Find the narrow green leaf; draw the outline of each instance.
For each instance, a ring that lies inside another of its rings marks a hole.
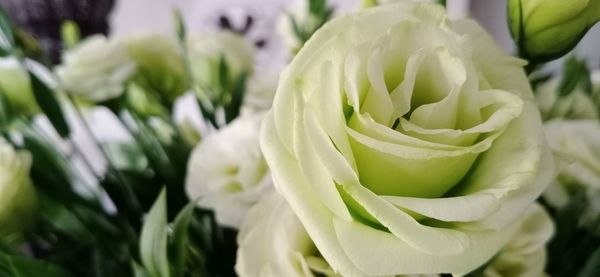
[[[56,96],[54,91],[49,88],[49,87],[42,79],[41,73],[39,69],[27,63],[27,66],[30,78],[31,86],[37,103],[41,109],[45,114],[59,135],[64,138],[68,137],[70,133],[70,129],[65,118],[62,108]]]
[[[10,54],[14,50],[15,46],[15,42],[11,23],[6,12],[2,6],[0,6],[0,56],[5,56]]]
[[[166,198],[166,191],[164,188],[158,198],[150,210],[146,217],[145,222],[142,228],[140,240],[140,254],[142,262],[148,274],[153,277],[166,277],[170,276],[170,273],[167,254],[167,248],[168,230],[167,221]]]
[[[180,10],[179,9],[175,9],[173,13],[176,33],[180,41],[185,42],[185,37],[186,39],[187,32],[183,18]]]
[[[238,117],[245,93],[246,89],[246,82],[248,74],[244,71],[238,78],[234,84],[231,91],[231,100],[225,108],[225,117],[227,124],[233,120]]]
[[[292,30],[296,37],[303,43],[307,41],[310,35],[305,33],[304,31],[301,27],[300,24],[292,15],[288,15],[288,19],[289,19],[291,24]]]
[[[221,55],[219,59],[218,67],[219,85],[221,89],[222,92],[227,91],[230,87],[230,70],[226,59],[224,55]]]
[[[186,253],[187,245],[189,240],[188,233],[188,229],[196,206],[196,202],[192,201],[183,208],[176,217],[173,226],[173,232],[170,241],[170,263],[172,266],[172,276],[177,277],[183,277],[185,272]]]
[[[41,260],[37,260],[23,256],[12,256],[4,254],[0,254],[0,276],[23,277],[37,277],[41,276],[48,277],[69,277],[73,276],[69,272],[57,265]]]
[[[14,113],[10,105],[8,100],[0,88],[0,133],[4,133],[7,132],[12,121],[14,114]]]
[[[56,148],[37,134],[30,131],[23,131],[23,145],[32,155],[32,164],[31,175],[37,188],[46,193],[64,201],[71,201],[75,196],[71,189],[72,177],[68,160],[58,152]]]

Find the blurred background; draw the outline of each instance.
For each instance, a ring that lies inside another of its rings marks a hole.
[[[279,23],[303,0],[107,0],[0,0],[0,4],[7,10],[11,18],[20,28],[40,41],[41,47],[49,54],[52,64],[60,63],[62,45],[60,28],[63,22],[70,20],[75,21],[80,28],[82,37],[97,33],[119,36],[127,36],[138,33],[159,33],[173,35],[173,11],[180,10],[189,32],[195,32],[228,29],[243,35],[257,47],[255,70],[275,75],[289,62],[289,52],[284,39],[277,30]],[[514,53],[515,48],[508,32],[505,0],[448,0],[447,5],[450,18],[473,17],[487,29],[507,52]],[[111,114],[103,108],[91,110],[85,117],[93,127],[97,125],[104,127],[94,129],[95,135],[101,140],[124,140],[128,139],[126,130],[114,122]],[[596,25],[584,38],[575,51],[581,58],[586,59],[592,69],[600,69],[600,25]],[[192,95],[179,101],[175,114],[176,120],[187,120],[195,124],[198,129],[203,130],[203,123]],[[75,127],[72,135],[91,160],[98,161],[98,169],[105,166],[95,145],[80,127]],[[362,0],[327,0],[328,4],[335,9],[334,14],[340,14],[360,9]],[[551,63],[550,69],[561,70],[562,59]],[[50,126],[45,122],[41,122],[42,126]]]
[[[261,47],[257,59],[258,66],[280,67],[286,64],[286,58],[282,39],[277,35],[276,28],[278,20],[299,1],[285,0],[0,0],[0,4],[8,11],[15,22],[26,31],[34,35],[51,54],[54,63],[58,62],[61,47],[60,36],[60,26],[63,21],[70,20],[77,22],[81,29],[82,35],[101,33],[122,36],[142,32],[172,33],[172,14],[174,9],[181,10],[186,24],[191,31],[201,31],[222,28],[227,28],[242,32],[250,40]],[[476,18],[497,40],[507,51],[512,52],[514,47],[507,29],[505,0],[448,0],[448,8],[452,17],[470,16]],[[590,67],[598,68],[600,64],[600,26],[596,26],[586,36],[575,51],[591,62]],[[363,1],[357,0],[328,0],[338,14],[359,9]]]

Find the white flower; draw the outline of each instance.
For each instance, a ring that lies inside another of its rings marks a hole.
[[[481,27],[471,20],[449,20],[443,6],[405,1],[376,7],[334,18],[312,36],[281,75],[273,106],[262,125],[260,142],[277,190],[283,195],[331,267],[344,276],[365,276],[450,273],[458,275],[465,274],[479,267],[498,253],[518,229],[518,219],[546,188],[555,174],[555,164],[544,140],[542,124],[523,66],[523,61],[507,55]]]
[[[11,146],[5,142],[0,140],[0,237],[13,241],[18,239],[20,232],[27,228],[32,223],[37,203],[36,194],[29,175],[32,159],[30,153],[23,151],[17,151]]]
[[[540,277],[545,276],[544,269],[546,261],[546,245],[549,241],[554,233],[554,226],[552,220],[545,210],[538,204],[534,204],[525,214],[519,229],[516,234],[491,263],[484,272],[484,277]]]
[[[214,209],[219,223],[232,227],[238,227],[248,209],[268,190],[272,188],[272,183],[268,168],[259,147],[258,134],[262,115],[247,116],[238,118],[224,128],[202,140],[198,146],[192,152],[188,166],[186,181],[186,190],[190,199],[199,199],[199,206]]]
[[[589,204],[581,219],[581,224],[589,224],[600,215],[600,123],[595,120],[565,120],[563,121],[555,120],[548,122],[545,126],[545,130],[548,142],[554,153],[566,161],[566,165],[561,171],[556,179],[544,194],[544,199],[551,205],[557,208],[561,208],[567,205],[574,190],[571,188],[582,188],[586,195]]]
[[[270,71],[256,73],[247,81],[247,88],[244,97],[244,101],[241,112],[250,114],[264,112],[271,108],[277,87],[278,77],[278,72]]]
[[[135,64],[129,55],[125,46],[121,40],[112,38],[109,39],[101,35],[94,35],[84,40],[76,47],[64,53],[63,58],[63,63],[56,68],[56,72],[62,83],[63,88],[69,93],[90,101],[96,102],[100,102],[121,96],[124,91],[125,82],[130,78],[135,71]]]
[[[125,42],[127,47],[128,52],[135,62],[137,68],[135,77],[135,81],[149,93],[155,93],[163,101],[165,105],[172,105],[176,98],[182,95],[189,87],[184,60],[175,38],[159,34],[149,33],[141,33],[134,36],[128,37]]]
[[[235,268],[237,273],[240,277],[274,277],[278,276],[295,277],[314,277],[316,272],[323,276],[339,276],[332,271],[328,264],[320,255],[316,247],[301,223],[283,198],[274,191],[263,197],[248,213],[238,235],[238,245],[237,260]]]
[[[554,79],[539,85],[539,86],[536,90],[535,98],[543,118],[547,119],[554,118],[583,119],[595,119],[599,118],[598,109],[595,105],[591,97],[579,88],[577,88],[569,94],[559,98],[558,93],[559,80]]]

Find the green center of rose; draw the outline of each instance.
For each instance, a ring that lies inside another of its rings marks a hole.
[[[345,70],[348,105],[352,112],[347,114],[347,130],[361,184],[379,195],[435,198],[443,196],[462,180],[474,165],[479,155],[489,148],[491,142],[520,111],[520,100],[509,93],[480,87],[480,82],[476,67],[469,61],[468,50],[457,44],[456,35],[435,25],[426,23],[402,22],[390,28],[383,36],[367,45],[359,46],[346,57]],[[501,117],[503,122],[494,122]]]

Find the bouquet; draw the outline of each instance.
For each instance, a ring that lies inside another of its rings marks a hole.
[[[365,1],[359,10],[341,14],[326,0],[305,0],[281,16],[277,30],[289,47],[290,64],[275,72],[254,65],[257,46],[244,37],[247,28],[197,33],[187,29],[180,13],[175,10],[172,35],[148,33],[121,37],[98,35],[80,38],[77,25],[66,21],[61,29],[65,48],[60,65],[50,66],[35,40],[11,23],[4,11],[0,11],[0,276],[145,276],[150,277],[221,276],[600,276],[600,71],[572,52],[585,33],[600,20],[600,1],[507,0],[508,26],[517,50],[515,55],[507,54],[477,22],[467,18],[451,19],[445,10],[446,1]],[[545,64],[563,58],[563,69],[553,70]],[[96,114],[102,114],[113,123],[94,121]],[[181,116],[183,102],[193,105]],[[101,133],[120,133],[110,139]]]

